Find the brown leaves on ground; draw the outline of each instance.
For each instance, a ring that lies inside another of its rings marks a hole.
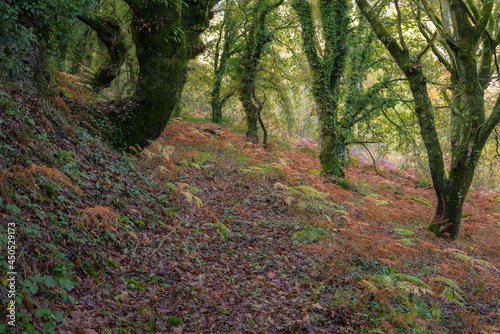
[[[498,204],[494,199],[472,195],[467,200],[460,238],[451,244],[425,231],[433,214],[434,196],[432,189],[418,189],[414,179],[399,177],[396,172],[379,169],[380,175],[365,165],[351,166],[346,172],[347,181],[342,189],[338,181],[320,176],[318,158],[298,150],[290,151],[275,147],[266,150],[223,128],[206,124],[185,124],[174,121],[160,138],[134,161],[129,157],[133,169],[112,170],[108,162],[121,159],[118,154],[91,141],[82,148],[74,139],[54,138],[55,147],[43,146],[38,150],[48,158],[57,150],[72,151],[77,159],[86,162],[81,165],[83,176],[74,182],[56,168],[36,164],[4,168],[0,177],[1,197],[8,199],[19,179],[24,179],[24,187],[30,187],[40,175],[79,194],[79,198],[61,207],[50,201],[37,203],[47,212],[55,212],[56,217],[73,218],[64,228],[75,230],[75,238],[88,233],[91,238],[100,240],[99,248],[85,247],[70,240],[61,240],[61,246],[77,266],[72,278],[75,288],[70,293],[79,304],[55,302],[37,294],[34,299],[48,309],[63,310],[68,322],[57,327],[60,333],[83,333],[92,329],[102,334],[121,328],[137,333],[205,332],[210,333],[356,333],[374,327],[360,305],[365,294],[357,275],[367,275],[385,264],[403,273],[430,277],[437,274],[452,279],[466,289],[470,309],[447,308],[443,316],[448,323],[463,328],[485,325],[478,319],[490,317],[499,292],[500,245]],[[284,200],[287,189],[298,185],[313,187],[333,205],[331,215],[292,212]],[[30,264],[24,263],[25,274],[49,273],[54,263],[40,258],[32,241],[23,239],[23,244],[29,251]],[[61,229],[26,210],[25,218],[44,232],[45,242],[53,242],[47,231]],[[316,238],[306,239],[311,228],[329,232]],[[389,332],[394,329],[394,322],[379,322],[379,327]],[[26,161],[38,161],[37,156],[25,151]],[[170,320],[173,316],[181,321],[181,328]],[[92,154],[98,149],[101,157]]]

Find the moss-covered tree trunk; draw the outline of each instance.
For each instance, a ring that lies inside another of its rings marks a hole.
[[[118,21],[112,17],[89,13],[78,15],[79,19],[86,24],[96,32],[99,39],[107,48],[109,57],[109,61],[100,67],[98,71],[95,75],[93,85],[95,89],[101,89],[109,86],[113,80],[117,77],[120,72],[120,70],[126,59],[127,55],[129,49],[122,29]]]
[[[214,82],[212,87],[211,96],[212,118],[212,122],[218,124],[222,122],[222,109],[225,102],[233,95],[231,92],[222,97],[221,94],[222,85],[226,70],[228,61],[234,53],[235,44],[238,39],[238,33],[234,18],[232,18],[232,1],[228,1],[224,12],[224,16],[217,41],[215,51],[214,63],[213,67],[214,71]]]
[[[139,75],[137,89],[133,97],[135,105],[123,127],[126,147],[139,145],[141,147],[147,146],[150,140],[156,139],[164,130],[178,100],[186,80],[187,66],[189,61],[204,50],[204,46],[198,35],[207,27],[211,16],[210,12],[216,1],[208,0],[190,0],[186,1],[176,0],[169,1],[157,0],[126,0],[132,11],[132,23],[131,30],[139,65]]]
[[[437,236],[453,240],[458,237],[462,215],[463,204],[472,182],[476,165],[486,142],[491,133],[500,122],[500,94],[497,95],[496,103],[487,119],[484,101],[484,90],[488,87],[492,74],[493,52],[500,42],[499,25],[499,8],[494,12],[493,1],[483,1],[481,10],[472,1],[468,1],[469,7],[459,0],[451,0],[449,9],[452,15],[447,16],[451,22],[444,22],[445,17],[438,18],[425,0],[421,1],[421,5],[437,29],[433,36],[427,25],[421,24],[420,10],[416,19],[422,34],[428,42],[416,56],[410,55],[401,33],[398,43],[384,26],[381,20],[366,0],[355,0],[367,20],[368,20],[380,41],[384,44],[408,80],[414,100],[415,110],[420,126],[420,130],[427,152],[432,180],[437,197],[437,206],[434,221],[428,228]],[[452,85],[452,99],[448,98],[444,90],[444,95],[450,104],[451,114],[451,164],[447,175],[445,169],[443,155],[434,120],[433,107],[427,91],[427,81],[422,71],[420,59],[428,50],[432,51],[438,59],[450,73]],[[439,32],[442,36],[443,43],[440,50],[433,45]],[[480,57],[480,67],[476,51],[482,40],[483,50]],[[399,16],[399,8],[395,9]]]
[[[321,144],[320,161],[324,173],[340,177],[344,177],[342,166],[343,143],[338,132],[338,108],[340,81],[344,68],[346,53],[346,40],[348,24],[348,0],[319,0],[319,7],[322,37],[324,41],[324,49],[319,53],[317,44],[316,31],[311,4],[306,0],[294,0],[292,5],[298,16],[301,29],[303,48],[306,54],[314,79],[312,91],[317,105],[319,119]]]
[[[267,146],[267,131],[261,117],[261,113],[263,108],[263,103],[259,99],[256,94],[255,84],[261,58],[265,50],[267,44],[271,42],[273,38],[272,34],[267,28],[266,23],[266,19],[269,14],[283,3],[283,0],[272,3],[267,0],[257,0],[256,4],[251,12],[252,16],[249,21],[244,32],[245,46],[244,53],[241,58],[241,71],[239,87],[240,100],[243,106],[246,115],[247,125],[247,138],[256,145],[259,141],[258,136],[258,124],[260,124],[264,134],[263,145]]]

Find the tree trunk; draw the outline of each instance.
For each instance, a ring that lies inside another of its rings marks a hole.
[[[258,144],[259,142],[258,132],[259,112],[251,102],[249,103],[244,103],[244,107],[247,121],[247,133],[246,133],[248,140],[254,144]]]
[[[132,10],[132,35],[136,48],[136,52],[139,65],[139,75],[138,86],[133,98],[135,104],[123,126],[126,147],[136,146],[145,147],[153,140],[160,136],[167,124],[178,100],[186,80],[188,61],[204,50],[204,46],[200,39],[199,35],[209,23],[210,16],[208,14],[215,2],[210,0],[170,1],[152,0],[148,1],[138,0],[126,0]]]
[[[220,97],[220,83],[215,83],[212,92],[211,98],[212,116],[212,122],[216,124],[220,124],[222,121],[222,103]]]
[[[255,13],[243,34],[243,38],[246,42],[244,54],[242,55],[240,64],[242,71],[239,84],[239,90],[240,100],[244,108],[247,120],[247,138],[254,144],[258,144],[258,121],[261,124],[264,134],[265,145],[267,145],[267,132],[261,118],[261,112],[263,108],[263,104],[256,96],[255,84],[261,58],[265,50],[267,44],[273,40],[273,34],[267,29],[266,22],[266,17],[283,3],[283,0],[279,0],[273,4],[263,0],[258,0],[253,9]]]
[[[94,78],[93,85],[95,89],[107,88],[118,75],[123,64],[125,62],[128,51],[128,47],[123,33],[119,23],[116,19],[110,17],[88,14],[85,15],[79,15],[78,18],[96,32],[100,41],[104,43],[107,48],[109,57],[110,58],[108,63],[100,67]]]
[[[214,64],[214,76],[215,78],[211,94],[212,118],[212,122],[218,124],[222,123],[222,108],[227,98],[220,98],[222,83],[226,71],[227,63],[233,52],[231,51],[238,38],[238,30],[233,19],[231,19],[233,1],[228,1],[225,9],[223,22],[221,26],[219,36],[216,44]],[[220,50],[220,44],[222,41],[222,50]]]
[[[261,112],[259,112],[258,117],[259,123],[263,132],[263,144],[264,148],[267,148],[267,139],[268,135],[267,134],[267,130],[261,116]]]
[[[430,38],[427,28],[417,15],[419,28],[429,44],[415,57],[410,55],[402,36],[399,43],[393,38],[379,17],[369,5],[367,0],[355,0],[359,8],[372,27],[377,36],[387,49],[408,80],[414,100],[415,110],[419,123],[421,133],[427,152],[432,180],[437,197],[437,206],[434,220],[428,229],[438,236],[453,240],[458,237],[464,201],[471,185],[476,165],[486,142],[491,133],[500,122],[500,95],[498,95],[490,116],[486,120],[484,100],[484,90],[491,79],[492,50],[484,50],[478,72],[476,49],[481,38],[487,45],[495,47],[500,43],[500,39],[493,39],[487,29],[488,21],[492,17],[493,1],[484,1],[480,19],[471,18],[467,6],[451,5],[450,9],[453,23],[453,33],[457,36],[449,36],[450,32],[447,26],[443,29],[438,29],[444,40],[443,49],[447,52],[450,62],[433,43],[436,38]],[[451,164],[447,178],[445,171],[444,159],[434,120],[433,108],[427,90],[426,81],[419,59],[430,49],[450,73],[453,98],[452,104],[444,93],[452,111],[451,124]],[[435,25],[441,26],[441,22],[432,15],[428,16]],[[491,21],[489,27],[492,31],[495,24],[498,33],[498,23]],[[430,5],[425,1],[420,1],[424,8]]]
[[[442,192],[442,196],[438,196],[438,204],[435,216],[428,230],[433,232],[436,236],[454,240],[458,237],[462,216],[462,212],[464,201],[469,190],[473,177],[474,172],[473,169],[467,168],[469,162],[465,161],[452,172],[454,174],[446,181],[444,191]]]
[[[346,54],[346,41],[348,22],[348,8],[346,0],[320,0],[319,4],[322,33],[324,41],[324,50],[318,50],[315,22],[310,2],[305,0],[294,0],[292,5],[298,16],[301,30],[303,49],[306,55],[314,80],[312,91],[317,105],[319,118],[321,147],[320,156],[321,165],[324,173],[338,177],[345,177],[342,167],[343,157],[342,159],[343,148],[339,147],[338,122],[338,106],[340,79],[343,74]]]
[[[333,105],[328,108],[324,108],[320,111],[319,116],[320,135],[321,143],[321,148],[319,156],[322,169],[325,174],[332,175],[341,178],[346,177],[342,168],[342,159],[339,150],[339,141],[336,123],[336,108],[332,109]],[[324,104],[321,104],[322,108]]]

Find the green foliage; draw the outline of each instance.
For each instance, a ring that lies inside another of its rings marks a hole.
[[[221,237],[222,241],[225,241],[227,237],[229,237],[232,233],[232,232],[225,224],[218,222],[220,223],[207,223],[203,225],[205,226],[216,227],[218,235]]]
[[[360,284],[365,290],[363,297],[368,299],[366,306],[372,314],[372,319],[377,325],[385,324],[387,327],[389,322],[394,324],[395,329],[406,329],[413,333],[427,333],[427,327],[432,321],[435,325],[440,319],[439,303],[431,307],[429,298],[435,294],[429,285],[417,277],[411,275],[398,273],[392,269],[389,275],[370,276],[366,279],[362,280]]]
[[[310,186],[301,185],[299,186],[289,187],[278,182],[274,186],[275,189],[284,191],[283,198],[285,202],[293,212],[300,212],[310,218],[314,216],[321,215],[328,221],[332,218],[329,218],[339,210],[329,201],[325,197],[327,194],[319,192],[318,190]]]
[[[49,69],[51,61],[56,67],[61,68],[70,42],[75,35],[74,25],[78,14],[89,8],[93,4],[94,0],[74,1],[58,0],[54,1],[44,0],[35,0],[33,1],[0,1],[0,20],[3,24],[0,28],[0,40],[2,47],[0,51],[0,60],[3,66],[4,73],[11,79],[24,79],[29,78],[38,82],[49,79],[48,77],[42,78]]]
[[[294,233],[291,239],[293,244],[312,244],[317,242],[321,240],[321,238],[325,236],[330,234],[330,231],[319,228],[309,226],[305,226],[301,231]]]
[[[181,327],[182,322],[181,321],[179,318],[172,316],[170,316],[167,320],[170,325],[174,327]]]

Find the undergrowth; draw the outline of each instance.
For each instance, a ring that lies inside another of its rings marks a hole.
[[[98,122],[96,114],[120,110],[114,106],[93,104],[80,80],[60,74],[61,97],[42,100],[0,85],[0,246],[3,253],[9,240],[9,222],[15,225],[16,263],[0,258],[2,288],[0,302],[7,306],[7,272],[11,264],[15,265],[17,293],[15,297],[18,328],[27,333],[73,332],[75,328],[95,328],[102,332],[139,333],[166,332],[177,326],[193,332],[286,332],[459,333],[463,332],[492,333],[498,330],[499,257],[498,198],[470,198],[464,209],[466,215],[460,240],[450,244],[427,233],[430,205],[434,205],[432,190],[417,188],[414,182],[387,172],[383,176],[356,164],[346,170],[346,180],[332,180],[322,176],[316,154],[271,148],[266,150],[221,127],[202,123],[182,124],[175,120],[161,137],[133,155],[114,151],[101,139],[115,140],[107,122]],[[0,334],[9,328],[0,325]]]

